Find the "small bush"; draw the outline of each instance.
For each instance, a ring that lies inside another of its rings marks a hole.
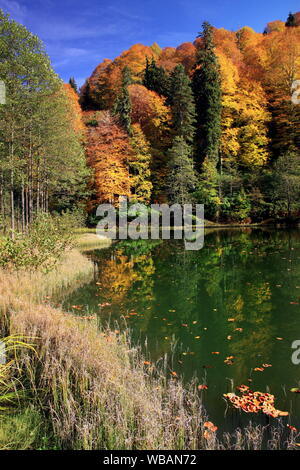
[[[68,221],[64,217],[56,216],[52,216],[48,214],[40,214],[31,225],[27,235],[19,234],[13,239],[6,237],[0,241],[0,267],[8,269],[20,269],[24,268],[33,270],[40,268],[46,271],[52,269],[67,247],[71,242],[72,236]]]

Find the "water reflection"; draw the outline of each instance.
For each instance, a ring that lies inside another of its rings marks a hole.
[[[82,305],[89,315],[93,312],[100,316],[102,322],[118,322],[118,327],[128,325],[132,328],[134,341],[146,342],[152,360],[157,360],[169,353],[170,370],[174,370],[188,380],[196,375],[201,383],[206,382],[209,388],[205,395],[205,401],[213,420],[221,425],[226,407],[221,394],[242,383],[249,383],[253,389],[264,391],[269,389],[278,399],[278,408],[292,410],[293,425],[299,425],[299,398],[288,391],[291,387],[299,386],[299,368],[291,363],[291,343],[300,337],[300,235],[299,231],[238,229],[213,232],[206,234],[204,249],[197,251],[186,251],[180,241],[159,242],[141,241],[121,242],[108,249],[94,252],[90,254],[95,264],[95,278],[94,282],[78,290],[65,300],[65,308],[74,305]],[[230,428],[230,424],[224,424],[224,428]],[[264,363],[273,367],[263,367]]]

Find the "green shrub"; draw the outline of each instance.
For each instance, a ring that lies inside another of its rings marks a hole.
[[[6,237],[0,241],[0,267],[14,269],[35,269],[40,268],[45,271],[52,269],[67,247],[71,245],[72,237],[72,231],[70,227],[70,222],[65,216],[52,216],[48,214],[40,214],[30,226],[27,235],[17,234],[14,239]]]

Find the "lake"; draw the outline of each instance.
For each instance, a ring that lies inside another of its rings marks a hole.
[[[64,300],[63,307],[80,315],[97,315],[103,325],[108,323],[117,330],[131,328],[133,343],[142,344],[148,361],[156,362],[168,355],[167,375],[174,372],[185,381],[197,378],[199,384],[206,384],[208,389],[200,392],[211,420],[221,429],[229,431],[250,421],[265,424],[275,419],[259,415],[243,413],[228,407],[223,394],[234,390],[241,384],[249,385],[251,389],[274,394],[276,398],[275,407],[289,412],[290,416],[282,421],[300,428],[300,394],[290,392],[291,388],[300,386],[300,365],[293,364],[291,344],[296,340],[300,340],[300,231],[244,228],[216,230],[206,233],[204,247],[198,251],[186,251],[181,241],[130,241],[115,243],[111,248],[90,252],[86,255],[94,260],[95,270],[94,280],[74,292]]]

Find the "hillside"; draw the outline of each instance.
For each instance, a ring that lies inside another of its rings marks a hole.
[[[92,210],[99,202],[116,201],[120,194],[127,195],[134,201],[182,202],[192,200],[206,204],[207,216],[213,220],[236,221],[258,221],[271,217],[292,217],[298,214],[300,129],[300,106],[292,102],[292,85],[300,76],[300,27],[286,26],[284,22],[274,21],[268,24],[264,33],[258,33],[246,26],[235,32],[214,28],[204,22],[203,30],[193,42],[187,42],[175,47],[160,48],[156,42],[150,46],[135,44],[114,60],[106,59],[98,65],[81,89],[80,100],[85,116],[88,137],[87,146],[88,161],[94,172]],[[299,22],[300,12],[293,15],[293,21]]]

